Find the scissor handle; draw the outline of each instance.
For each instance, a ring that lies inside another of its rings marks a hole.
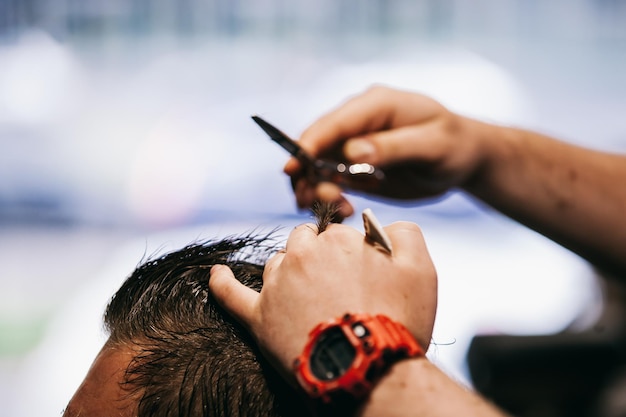
[[[314,182],[329,181],[337,184],[344,188],[353,188],[357,190],[368,191],[375,191],[379,189],[385,177],[383,171],[369,164],[350,164],[340,163],[319,159],[313,159],[311,173],[307,175],[315,176],[310,180]]]

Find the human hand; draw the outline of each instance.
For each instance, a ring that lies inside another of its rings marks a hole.
[[[393,244],[393,256],[382,252],[366,241],[363,234],[348,226],[333,223],[323,232],[318,234],[316,225],[306,224],[296,227],[289,236],[285,249],[267,261],[263,278],[263,288],[260,294],[240,283],[225,265],[212,267],[209,285],[213,297],[250,331],[265,354],[287,376],[293,378],[292,362],[304,349],[309,332],[318,324],[346,313],[382,314],[405,325],[426,351],[432,334],[437,302],[437,284],[436,273],[419,227],[413,223],[398,222],[384,228]]]
[[[481,157],[479,144],[468,128],[469,120],[452,113],[435,100],[419,94],[377,86],[351,99],[337,109],[325,115],[308,128],[301,136],[299,142],[303,148],[313,156],[358,163],[367,163],[383,168],[387,179],[379,189],[359,189],[364,192],[390,198],[406,200],[437,196],[456,186],[462,186],[477,169]],[[285,166],[284,171],[291,176],[298,205],[302,208],[311,206],[316,199],[339,203],[341,217],[348,217],[354,210],[343,196],[338,185],[327,182],[313,184],[301,175],[301,163],[292,157]]]

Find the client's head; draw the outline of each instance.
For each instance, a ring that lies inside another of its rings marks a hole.
[[[147,261],[136,268],[109,302],[104,318],[109,338],[65,411],[65,417],[88,416],[282,416],[307,414],[303,402],[264,361],[246,331],[225,313],[211,298],[208,290],[209,272],[212,264],[228,264],[241,282],[257,291],[261,290],[263,266],[274,250],[271,237],[247,236],[190,245],[178,251]]]

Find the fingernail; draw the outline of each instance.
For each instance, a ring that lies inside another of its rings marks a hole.
[[[220,264],[216,264],[211,267],[210,272],[212,274],[217,273],[223,269],[224,267],[225,266]]]
[[[365,162],[370,162],[376,153],[376,149],[373,143],[367,139],[362,138],[358,138],[347,141],[344,150],[345,155],[348,159],[352,161]]]

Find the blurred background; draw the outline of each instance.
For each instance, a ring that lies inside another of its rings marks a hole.
[[[322,114],[375,83],[427,93],[456,111],[488,121],[526,127],[596,149],[626,152],[626,0],[315,0],[0,0],[0,402],[5,416],[59,415],[103,342],[99,320],[106,301],[144,255],[177,248],[191,241],[283,226],[286,234],[293,225],[310,220],[309,214],[296,211],[288,180],[280,171],[287,157],[249,118],[258,113],[294,137]],[[430,356],[455,377],[472,385],[466,361],[467,348],[475,334],[548,335],[572,328],[585,329],[602,316],[606,287],[588,264],[540,236],[507,220],[466,196],[453,192],[438,203],[393,207],[351,196],[358,211],[371,206],[383,223],[407,219],[421,224],[440,275],[440,307]],[[360,229],[359,217],[346,222]]]

